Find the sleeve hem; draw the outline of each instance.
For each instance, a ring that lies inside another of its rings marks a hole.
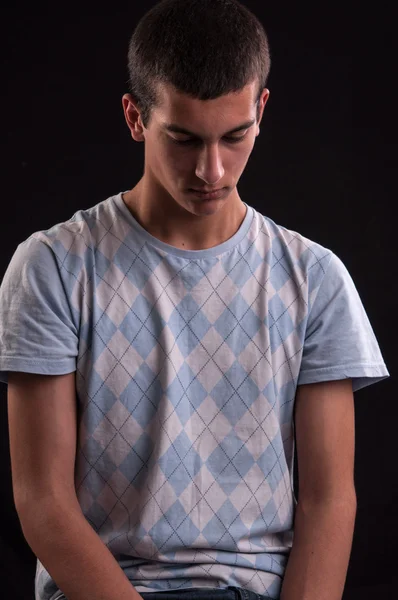
[[[63,358],[58,360],[54,359],[37,359],[18,357],[6,357],[4,356],[0,358],[0,382],[8,383],[8,371],[13,371],[24,372],[33,374],[52,375],[62,375],[76,371],[76,358]]]
[[[348,379],[349,378],[353,379],[353,390],[354,392],[367,386],[377,382],[390,376],[385,363],[359,363],[359,364],[335,366],[309,370],[300,372],[298,380],[298,385],[322,382],[330,380]]]

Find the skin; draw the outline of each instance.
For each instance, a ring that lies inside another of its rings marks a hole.
[[[237,185],[254,147],[256,138],[259,134],[264,108],[269,96],[269,90],[264,88],[260,101],[260,119],[249,128],[226,136],[227,132],[251,120],[256,120],[255,98],[257,83],[253,82],[237,93],[232,93],[213,100],[203,101],[186,96],[167,83],[160,86],[161,101],[152,114],[148,129],[143,126],[139,110],[130,94],[123,95],[122,102],[125,118],[133,139],[137,142],[145,142],[145,164],[144,175],[134,188],[122,196],[124,202],[138,223],[153,236],[170,245],[184,250],[199,250],[211,248],[228,240],[238,231],[246,215],[246,207],[239,196]],[[222,198],[208,202],[199,199],[189,192],[189,188],[201,189],[205,187],[212,189],[227,188]],[[193,133],[195,137],[180,133],[166,131],[163,127],[165,123],[173,123]],[[245,136],[239,143],[230,143],[229,138],[237,138]],[[174,140],[185,141],[192,140],[188,145],[177,145]]]

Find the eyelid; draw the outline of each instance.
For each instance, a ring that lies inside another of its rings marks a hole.
[[[236,143],[246,138],[247,136],[247,132],[243,135],[239,136],[226,136],[223,138],[232,143],[236,142]],[[199,139],[191,138],[187,140],[176,140],[175,138],[171,137],[172,141],[178,144],[183,144],[194,143],[202,140]]]

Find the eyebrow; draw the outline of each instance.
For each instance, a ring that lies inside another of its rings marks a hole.
[[[195,138],[201,138],[197,134],[179,126],[175,124],[167,123],[163,125],[163,129],[170,132],[179,133],[191,136]],[[224,137],[251,127],[257,121],[254,118],[253,120],[246,122],[227,132],[222,136]]]

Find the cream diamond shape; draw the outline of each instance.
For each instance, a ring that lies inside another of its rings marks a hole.
[[[255,463],[246,474],[244,478],[245,483],[252,493],[256,493],[265,483],[265,488],[259,493],[266,493],[268,500],[271,496],[271,490],[269,486],[264,477],[264,473],[256,463]]]
[[[140,368],[144,361],[142,357],[133,346],[130,346],[124,354],[120,361],[120,363],[124,369],[129,382],[134,378],[137,372]]]
[[[112,370],[106,377],[104,381],[106,385],[114,395],[117,399],[124,391],[131,382],[131,378],[129,374],[124,367],[117,363]],[[105,371],[104,362],[104,351],[101,356],[101,371]],[[96,369],[98,372],[97,366],[96,362]]]
[[[159,490],[154,496],[154,500],[151,500],[151,502],[156,501],[159,505],[163,513],[166,513],[172,505],[176,502],[177,498],[176,494],[172,487],[168,481],[166,481]]]
[[[109,350],[117,360],[120,360],[130,345],[129,341],[125,337],[120,330],[117,330],[107,344]]]
[[[219,407],[216,404],[213,399],[209,395],[205,399],[196,410],[197,412],[203,420],[206,425],[208,425],[220,411]]]
[[[203,420],[197,412],[194,412],[185,424],[184,430],[188,437],[194,445],[196,450],[195,444],[197,439],[201,436],[202,432],[206,429],[206,425]],[[199,452],[202,459],[203,459],[201,452]],[[184,399],[181,401],[184,402]]]
[[[98,285],[95,292],[96,302],[112,322],[118,327],[122,322],[128,313],[131,305],[120,298],[119,291],[116,293],[114,287],[102,280]]]
[[[176,304],[180,303],[187,293],[181,278],[175,278],[171,287],[168,287],[170,276],[174,277],[174,273],[170,273],[165,267],[165,263],[160,263],[148,280],[141,293],[152,307],[154,312],[160,314],[163,320],[167,323],[175,308]]]
[[[189,512],[189,517],[196,527],[201,531],[204,529],[209,522],[214,516],[215,512],[210,505],[210,503],[205,501],[204,499],[200,499],[199,502],[196,502]]]
[[[213,482],[204,494],[204,499],[210,506],[214,513],[218,511],[227,499],[228,497],[216,481],[214,480]],[[198,476],[196,476],[195,480],[198,480]],[[198,481],[198,485],[200,485],[200,481]]]
[[[214,420],[208,427],[208,428],[218,443],[221,443],[224,439],[231,431],[232,427],[227,418],[220,412]]]
[[[290,382],[298,376],[301,364],[301,354],[303,353],[297,351],[301,346],[301,341],[296,330],[293,330],[289,336],[284,341],[276,350],[272,356],[274,367],[274,375],[275,383],[278,389]]]
[[[129,418],[130,414],[129,410],[119,401],[121,400],[116,400],[114,404],[111,409],[107,412],[107,416],[108,420],[112,423],[117,430],[120,430],[121,426],[126,423],[127,419]]]
[[[230,500],[239,513],[244,507],[248,502],[252,496],[252,494],[245,482],[242,480],[229,496]]]
[[[92,438],[96,440],[100,446],[104,449],[107,447],[115,435],[116,433],[116,429],[114,425],[109,421],[105,418],[99,422],[92,435]]]
[[[205,462],[219,444],[213,433],[209,429],[205,429],[197,438],[193,444],[194,448],[201,458]]]
[[[224,376],[223,372],[217,364],[211,359],[210,359],[201,370],[197,375],[197,379],[209,394]]]
[[[129,480],[125,476],[119,469],[116,469],[108,480],[108,483],[118,497],[120,499],[128,488],[130,484]]]
[[[308,307],[305,299],[308,293],[308,284],[307,280],[300,271],[300,270],[295,267],[295,272],[297,273],[298,279],[294,278],[289,278],[278,292],[279,297],[285,306],[290,317],[296,327],[306,318],[308,311]]]
[[[200,492],[198,489],[196,484],[192,481],[191,481],[184,490],[179,497],[179,501],[182,505],[187,515],[189,512],[201,496]]]
[[[216,292],[211,291],[208,299],[203,303],[203,291],[199,286],[199,288],[192,290],[191,294],[196,301],[199,306],[201,306],[201,311],[212,326],[216,322],[226,309],[225,304]]]
[[[106,450],[113,463],[119,467],[120,465],[131,452],[131,446],[118,432],[109,443]]]
[[[144,430],[141,426],[131,414],[129,416],[123,425],[120,429],[120,432],[126,440],[127,440],[131,447],[135,445],[142,434]],[[130,413],[125,409],[128,414]]]
[[[248,344],[239,357],[239,362],[250,376],[250,377],[255,383],[259,390],[264,389],[272,379],[273,375],[272,368],[269,363],[269,358],[263,356],[263,352],[259,351],[253,341]]]

